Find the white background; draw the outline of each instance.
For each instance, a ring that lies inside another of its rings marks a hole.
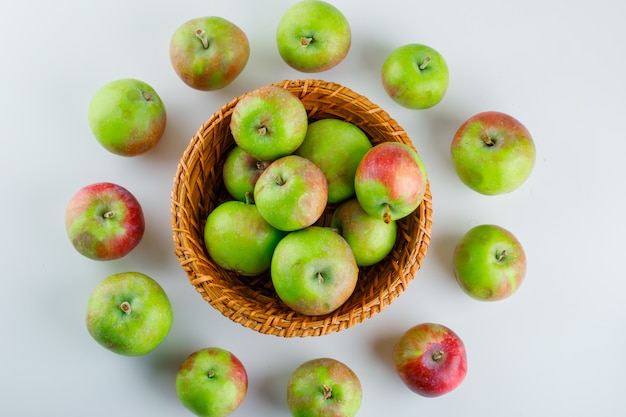
[[[50,1],[3,2],[0,8],[1,65],[0,70],[0,174],[2,232],[0,309],[0,416],[62,415],[67,416],[191,416],[177,400],[173,384],[177,367],[190,352],[214,345],[233,351],[247,367],[250,383],[247,398],[233,416],[289,416],[284,399],[287,378],[299,363],[327,355],[345,362],[359,375],[365,392],[359,417],[418,415],[457,416],[626,416],[626,316],[624,263],[624,172],[626,96],[625,4],[619,0],[427,1],[384,0],[334,1],[351,23],[354,41],[349,55],[337,68],[312,76],[344,84],[386,109],[408,132],[427,165],[434,198],[433,238],[424,265],[406,292],[381,314],[349,330],[319,338],[285,339],[256,333],[221,316],[193,290],[173,253],[169,207],[171,185],[179,158],[196,129],[225,103],[252,88],[286,79],[310,77],[289,68],[278,56],[274,38],[278,18],[294,1]],[[84,320],[87,299],[95,284],[108,275],[127,270],[140,270],[159,281],[171,298],[176,319],[169,337],[154,351],[142,357],[123,357],[104,350],[88,336]],[[466,188],[455,175],[448,153],[453,133],[466,118],[482,110],[503,110],[521,120],[533,134],[539,154],[530,180],[511,194],[487,197]],[[83,258],[71,247],[64,230],[64,210],[69,199],[80,187],[96,181],[112,181],[129,188],[144,205],[147,228],[143,242],[125,259],[102,263]],[[160,144],[145,155],[128,159],[108,153],[94,140],[85,117],[91,97],[102,84],[123,77],[136,77],[153,85],[168,107],[168,128]],[[220,15],[238,24],[250,38],[251,54],[247,67],[234,84],[211,94],[188,89],[175,75],[168,58],[170,34],[185,20],[206,15]],[[451,254],[456,241],[470,226],[494,222],[514,232],[524,245],[529,259],[525,283],[513,297],[497,303],[478,302],[462,293],[451,274]],[[439,322],[453,328],[466,342],[469,365],[468,377],[456,391],[435,399],[421,398],[404,387],[390,365],[392,343],[408,328],[423,321]],[[395,47],[412,42],[426,43],[443,53],[452,71],[447,96],[434,109],[417,111],[400,108],[385,95],[379,75],[383,60]]]

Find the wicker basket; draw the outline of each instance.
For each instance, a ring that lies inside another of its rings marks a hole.
[[[405,290],[420,268],[429,246],[432,221],[432,196],[428,185],[424,200],[414,213],[398,222],[397,241],[391,253],[382,261],[375,265],[361,269],[357,286],[351,297],[337,310],[325,316],[311,317],[294,312],[280,301],[274,290],[268,273],[255,277],[243,277],[216,266],[208,256],[204,246],[203,227],[209,212],[221,202],[231,199],[222,182],[222,168],[225,157],[234,144],[229,128],[232,111],[240,97],[222,107],[200,128],[190,142],[182,157],[173,183],[171,213],[172,227],[175,253],[190,282],[207,302],[232,321],[261,333],[285,337],[319,336],[343,330],[362,322],[380,312],[394,301]],[[302,100],[311,121],[323,118],[337,118],[356,124],[369,136],[373,144],[388,141],[402,142],[413,146],[405,131],[384,111],[366,98],[339,84],[317,80],[287,80],[276,84],[287,89]],[[325,224],[330,220],[330,206],[318,223]]]

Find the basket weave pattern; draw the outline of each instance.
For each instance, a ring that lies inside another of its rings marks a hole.
[[[356,289],[346,303],[337,310],[325,316],[310,317],[295,312],[281,302],[273,289],[269,272],[256,277],[244,277],[218,267],[209,258],[204,245],[204,225],[209,212],[222,202],[232,199],[223,185],[222,168],[226,155],[235,145],[229,129],[230,117],[239,97],[225,105],[203,124],[191,140],[180,161],[174,180],[171,198],[171,218],[175,253],[190,282],[208,303],[231,320],[261,333],[284,337],[318,336],[343,330],[362,322],[380,312],[403,293],[420,268],[429,245],[432,222],[432,196],[428,185],[423,202],[413,214],[398,221],[397,241],[391,253],[382,261],[375,265],[361,269]],[[337,118],[357,125],[367,134],[374,145],[386,141],[400,142],[414,146],[405,131],[383,110],[364,97],[341,85],[319,80],[286,80],[275,84],[288,90],[301,99],[311,121],[324,118]],[[330,206],[317,224],[328,225],[332,208]]]

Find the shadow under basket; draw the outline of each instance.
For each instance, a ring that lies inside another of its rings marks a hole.
[[[319,336],[343,330],[363,322],[382,311],[404,292],[417,273],[425,257],[430,242],[432,223],[432,197],[429,183],[422,204],[410,215],[397,221],[397,240],[390,254],[380,262],[372,266],[360,268],[358,283],[351,297],[337,310],[325,316],[306,316],[293,311],[279,299],[273,288],[269,272],[255,277],[240,276],[217,266],[208,256],[204,242],[204,224],[209,213],[219,204],[232,198],[225,189],[222,178],[223,163],[228,153],[235,145],[229,127],[232,111],[241,96],[220,108],[194,135],[180,160],[173,184],[171,199],[171,219],[175,253],[191,284],[208,303],[231,320],[260,333],[284,337],[298,337]],[[355,124],[367,134],[373,145],[383,142],[402,142],[414,147],[406,132],[383,110],[364,97],[345,87],[335,83],[318,80],[286,80],[275,85],[285,88],[302,100],[311,121],[326,118],[340,119]],[[329,207],[317,224],[328,225],[333,207]]]

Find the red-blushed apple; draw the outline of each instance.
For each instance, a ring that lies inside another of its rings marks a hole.
[[[176,73],[185,84],[195,89],[203,91],[214,91],[225,87],[233,82],[244,69],[248,61],[250,53],[249,41],[243,30],[229,20],[216,16],[206,16],[192,19],[184,23],[176,29],[171,38],[169,50],[171,63]]]
[[[456,333],[446,326],[435,323],[422,323],[408,329],[399,339],[394,346],[392,354],[393,364],[402,382],[412,391],[426,397],[438,397],[455,389],[464,381],[467,371],[467,356],[464,343]]]
[[[204,241],[209,255],[216,264],[225,269],[234,271],[242,276],[256,276],[269,269],[273,252],[284,233],[271,226],[260,214],[255,205],[249,202],[243,202],[236,200],[231,200],[222,203],[209,213],[204,229]]]
[[[525,252],[521,243],[512,232],[500,226],[489,224],[483,224],[472,228],[460,239],[455,248],[453,256],[454,275],[458,283],[467,294],[477,299],[485,301],[494,301],[507,298],[517,291],[525,278],[527,263]]]
[[[301,314],[315,316],[328,314],[334,311],[347,301],[354,291],[357,282],[359,270],[353,253],[346,240],[330,228],[315,226],[311,226],[304,229],[292,232],[286,235],[277,245],[271,262],[271,278],[277,294],[286,305]]]
[[[302,101],[286,89],[277,86],[269,85],[254,89],[243,95],[236,104],[231,115],[230,130],[236,144],[256,159],[271,161],[293,153],[301,144],[305,137],[308,126],[308,115]]]
[[[130,77],[109,82],[100,88],[94,95],[91,100],[88,111],[88,119],[91,130],[98,142],[107,150],[118,155],[130,157],[142,154],[153,148],[161,139],[164,134],[167,122],[166,110],[163,102],[153,87],[142,81]]]
[[[453,138],[451,145],[451,158],[456,171],[462,182],[470,188],[484,195],[496,195],[510,192],[521,186],[530,175],[534,166],[536,157],[536,150],[533,138],[528,130],[520,121],[505,113],[494,111],[487,111],[476,114],[465,121],[458,129]]]
[[[144,355],[154,350],[166,337],[169,333],[173,322],[173,312],[168,296],[160,285],[152,278],[142,273],[136,272],[124,272],[111,275],[99,282],[93,290],[88,301],[86,320],[88,332],[98,343],[107,349],[118,354],[129,356]]]
[[[244,202],[248,199],[247,195],[252,196],[256,182],[261,174],[272,161],[262,161],[255,158],[236,145],[228,154],[224,163],[223,170],[223,178],[224,184],[228,192],[236,199]]]
[[[361,207],[355,197],[343,202],[334,210],[331,220],[331,227],[335,229],[347,242],[350,246],[354,254],[358,266],[369,266],[381,261],[392,250],[396,240],[397,232],[397,224],[395,221],[387,222],[381,219],[368,215]]]
[[[349,122],[337,119],[320,119],[309,124],[304,141],[295,153],[310,160],[323,171],[328,183],[328,203],[332,204],[341,202],[354,196],[354,178],[357,167],[362,157],[373,147],[367,135],[357,126]]]
[[[288,155],[274,161],[265,169],[256,182],[254,189],[254,201],[261,215],[269,224],[282,231],[292,231],[305,228],[315,223],[321,216],[326,208],[328,192],[327,181],[321,169],[307,159],[297,155]]]
[[[276,40],[279,54],[288,65],[297,70],[308,73],[321,72],[336,66],[347,56],[351,46],[351,31],[349,23],[343,13],[332,4],[318,0],[303,0],[292,5],[283,15],[278,25],[276,33]]]
[[[358,377],[354,371],[344,363],[335,359],[326,357],[308,360],[297,367],[290,377],[287,387],[287,405],[293,417],[354,417],[360,409],[362,402],[362,386]]]
[[[145,229],[145,222],[142,208],[139,202],[132,193],[122,186],[107,182],[101,182],[88,185],[80,189],[70,200],[66,208],[65,226],[68,237],[76,250],[83,255],[94,260],[111,260],[123,257],[132,251],[140,242],[143,237]]]
[[[225,417],[233,413],[241,404],[246,396],[248,388],[248,375],[244,365],[232,352],[218,347],[209,347],[195,351],[184,360],[177,371],[175,385],[177,395],[180,401],[187,410],[200,417]]]
[[[419,206],[425,194],[427,185],[427,173],[423,162],[415,149],[405,143],[393,142],[383,142],[375,146],[365,154],[358,166],[355,175],[355,193],[361,207],[370,215],[388,222],[400,219],[409,215]]]

